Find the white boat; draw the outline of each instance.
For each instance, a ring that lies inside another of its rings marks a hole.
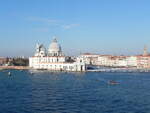
[[[11,72],[8,72],[8,75],[11,76]]]

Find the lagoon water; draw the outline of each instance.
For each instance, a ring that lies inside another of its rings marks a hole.
[[[101,73],[97,72],[77,73],[55,73],[44,71],[43,72],[39,71],[32,74],[28,71],[10,70],[2,71],[0,73],[0,113],[150,113],[150,73]],[[110,79],[116,81],[120,84],[113,85],[109,84]],[[8,76],[7,73],[9,71],[12,73],[12,76]]]

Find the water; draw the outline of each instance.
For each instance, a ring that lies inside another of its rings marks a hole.
[[[7,73],[8,71],[4,72],[0,72],[0,113],[150,113],[150,73],[101,73],[97,72],[79,73],[61,73],[41,72],[37,72],[33,75],[28,71],[24,71],[10,70],[13,76],[8,76]],[[114,85],[107,83],[111,80],[117,81],[120,84]]]

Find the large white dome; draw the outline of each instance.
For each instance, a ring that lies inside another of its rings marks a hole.
[[[48,51],[49,55],[59,55],[60,54],[62,50],[61,51],[61,47],[58,43],[56,39],[55,37],[49,47]]]

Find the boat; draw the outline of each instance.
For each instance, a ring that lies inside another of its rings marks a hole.
[[[11,72],[6,73],[10,76],[11,76]]]
[[[116,81],[111,80],[107,83],[111,85],[115,85],[120,84]]]

